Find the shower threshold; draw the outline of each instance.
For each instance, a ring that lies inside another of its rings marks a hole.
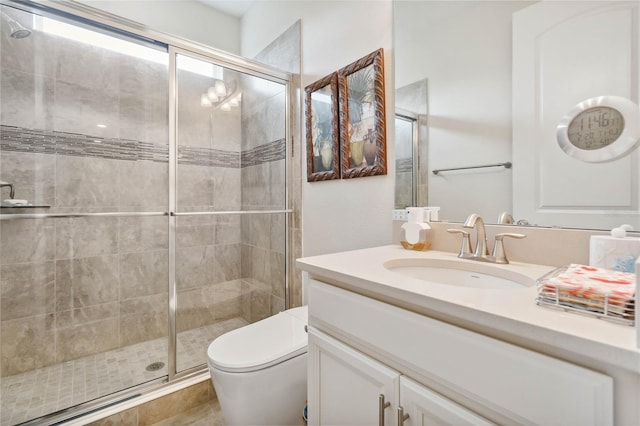
[[[168,345],[167,338],[164,337],[56,364],[0,379],[0,425],[7,426],[23,422],[78,405],[167,375],[167,359]],[[178,333],[177,340],[177,370],[181,371],[206,363],[206,350],[210,342],[218,336],[230,330],[246,325],[247,321],[240,317],[236,317],[210,325]],[[146,367],[156,363],[165,363],[162,367],[149,371]]]

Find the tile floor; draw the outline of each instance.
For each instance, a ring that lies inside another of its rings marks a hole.
[[[167,375],[167,339],[161,338],[74,360],[0,379],[0,425],[9,426],[35,418]],[[206,348],[213,339],[227,331],[246,325],[247,321],[238,317],[196,329],[178,333],[177,357],[178,371],[206,363]],[[192,423],[159,423],[163,425],[180,424],[217,424],[210,419],[221,417],[213,407],[202,407],[193,413]],[[146,366],[157,361],[165,362],[165,367],[156,371],[146,371]]]
[[[212,400],[177,415],[153,424],[153,426],[223,426],[223,422],[219,403],[217,399]]]

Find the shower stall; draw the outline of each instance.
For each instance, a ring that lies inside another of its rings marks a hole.
[[[69,417],[202,372],[206,367],[206,347],[216,336],[288,308],[289,248],[288,150],[291,76],[274,68],[145,29],[133,23],[75,4],[61,3],[53,8],[38,3],[4,1],[0,3],[0,182],[0,257],[0,425],[10,425]]]

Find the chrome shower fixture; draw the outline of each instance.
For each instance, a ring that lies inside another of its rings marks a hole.
[[[5,187],[9,187],[10,189],[10,198],[13,199],[14,199],[15,195],[15,189],[13,185],[11,183],[3,181],[0,181],[0,188]]]
[[[0,13],[2,17],[7,23],[9,27],[10,36],[15,39],[22,39],[30,36],[32,31],[26,28],[21,24],[2,10]]]

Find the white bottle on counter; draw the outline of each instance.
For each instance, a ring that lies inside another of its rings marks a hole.
[[[425,222],[425,208],[421,207],[407,207],[408,216],[407,222],[402,225],[404,231],[405,237],[401,242],[402,246],[406,249],[421,251],[429,249],[431,245],[428,232],[431,228],[428,223]]]

